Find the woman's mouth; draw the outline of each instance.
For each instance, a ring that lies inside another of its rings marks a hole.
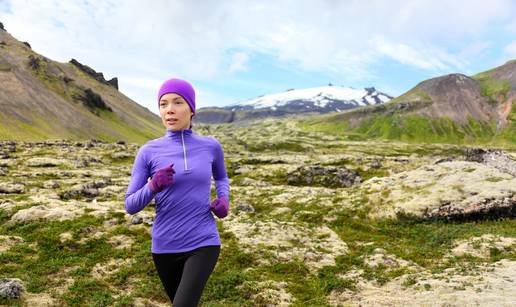
[[[166,123],[173,124],[177,122],[177,119],[169,119],[165,121],[168,122]]]

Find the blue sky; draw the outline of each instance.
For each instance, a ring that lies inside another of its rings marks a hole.
[[[189,80],[197,90],[197,107],[222,106],[289,89],[321,86],[329,83],[358,88],[373,86],[393,96],[401,94],[423,80],[444,74],[457,72],[469,75],[500,65],[516,57],[516,0],[467,1],[415,0],[366,1],[309,0],[283,1],[212,1],[208,0],[172,1],[143,1],[87,0],[77,1],[39,0],[0,0],[0,21],[15,38],[29,42],[35,51],[59,62],[67,62],[73,58],[103,73],[107,79],[118,76],[120,91],[157,114],[156,93],[161,83],[168,78],[177,77]]]

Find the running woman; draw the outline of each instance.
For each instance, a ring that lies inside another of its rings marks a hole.
[[[227,217],[229,209],[229,182],[225,166],[222,146],[215,138],[198,135],[192,131],[192,119],[195,114],[195,91],[191,84],[182,79],[169,79],[163,83],[159,90],[158,97],[159,113],[166,130],[165,136],[146,142],[137,152],[131,174],[131,178],[125,197],[125,211],[131,215],[140,212],[155,198],[156,214],[152,229],[152,257],[160,279],[174,307],[197,306],[207,281],[214,269],[220,253],[221,241],[213,214],[219,218]],[[216,198],[210,202],[212,176],[215,184]]]

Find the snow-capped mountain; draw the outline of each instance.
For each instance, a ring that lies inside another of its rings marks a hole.
[[[335,86],[330,84],[327,86],[299,89],[291,89],[281,93],[265,95],[249,100],[222,107],[201,108],[194,118],[194,122],[211,123],[219,123],[251,120],[268,117],[278,117],[292,114],[311,113],[317,113],[321,114],[333,112],[340,112],[345,110],[363,106],[382,104],[393,98],[389,95],[382,92],[377,91],[374,87],[361,89],[357,89],[349,87]]]
[[[274,110],[285,108],[290,110],[297,109],[301,111],[321,111],[324,113],[334,111],[341,111],[346,109],[369,105],[380,104],[389,101],[392,97],[384,93],[377,91],[374,87],[370,88],[358,89],[348,87],[328,85],[330,86],[299,89],[293,89],[280,93],[261,96],[257,98],[224,107],[225,109],[238,110],[260,109],[267,108]]]

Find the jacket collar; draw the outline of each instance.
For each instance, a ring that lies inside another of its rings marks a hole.
[[[185,137],[191,135],[192,135],[193,132],[192,129],[171,130],[167,129],[166,128],[166,132],[165,136],[168,137],[177,138],[181,138],[181,134],[182,135]]]

